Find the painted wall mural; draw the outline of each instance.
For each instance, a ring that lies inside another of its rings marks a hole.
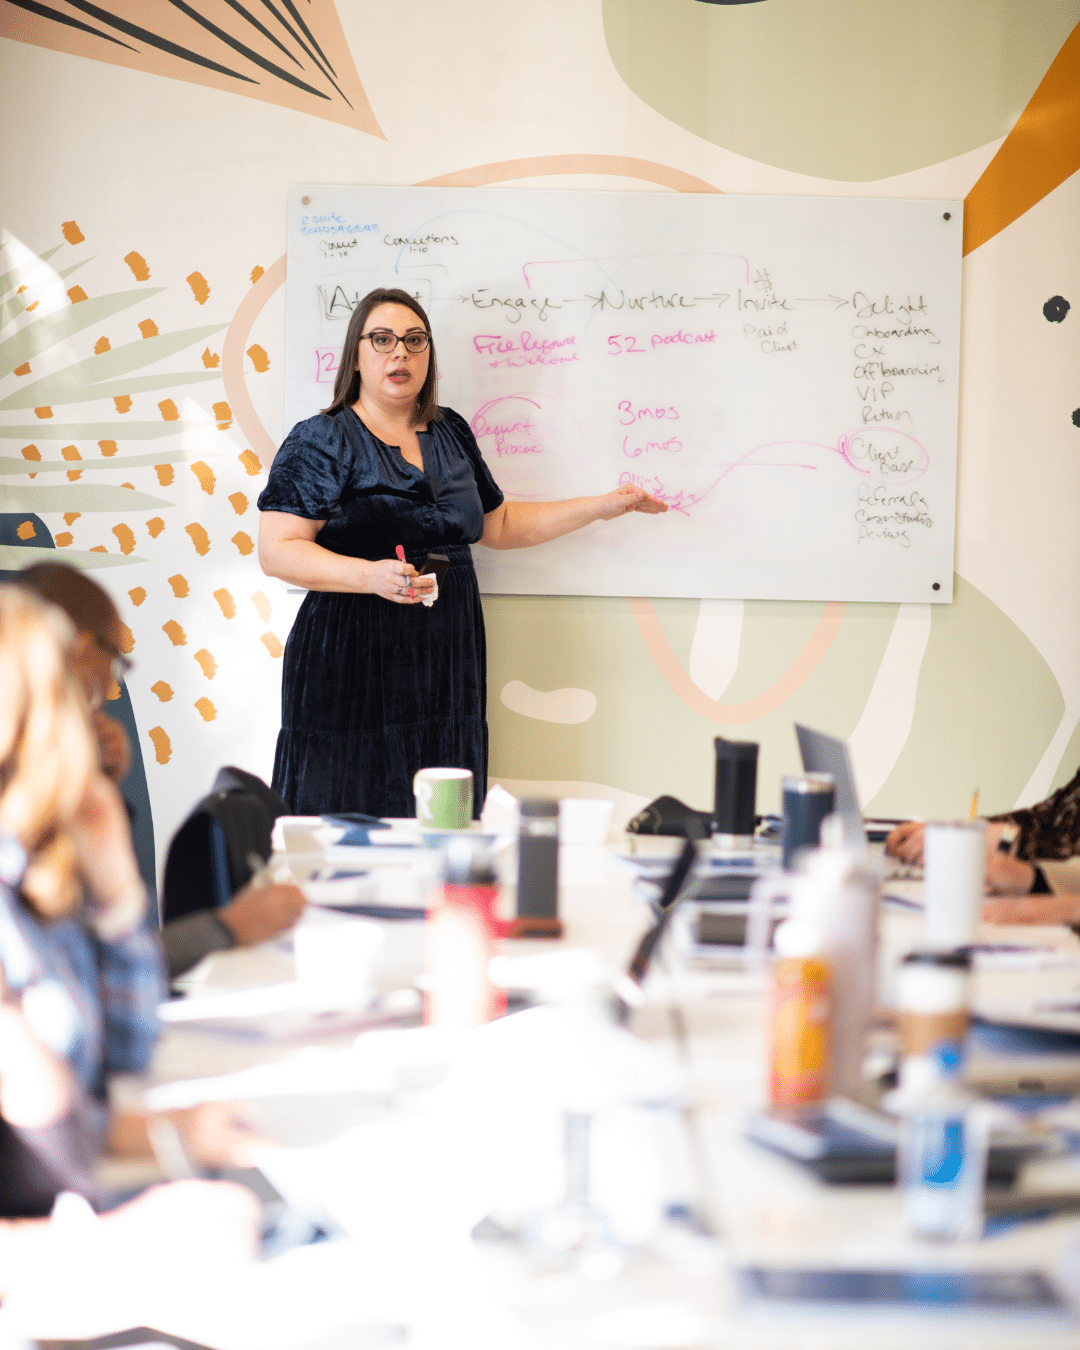
[[[773,806],[780,774],[797,766],[794,719],[850,738],[864,798],[879,812],[962,813],[976,785],[988,811],[1041,796],[1080,763],[1080,640],[1068,617],[1080,610],[1080,548],[1071,516],[1080,486],[1080,260],[1080,3],[961,0],[945,7],[888,0],[853,26],[848,0],[819,0],[811,43],[795,0],[726,6],[680,0],[554,0],[538,15],[480,0],[449,6],[421,1],[402,13],[353,0],[281,0],[259,5],[0,0],[2,151],[0,190],[0,569],[24,565],[44,547],[93,570],[120,605],[135,666],[125,690],[138,731],[160,859],[172,831],[224,762],[269,776],[277,727],[281,651],[300,597],[258,570],[256,498],[281,437],[285,188],[297,181],[966,198],[966,244],[956,598],[952,606],[542,597],[487,598],[492,775],[512,788],[613,795],[623,816],[662,791],[707,806],[715,734],[761,742],[759,805]],[[840,63],[868,88],[906,88],[904,115],[870,99],[836,95],[827,73]]]

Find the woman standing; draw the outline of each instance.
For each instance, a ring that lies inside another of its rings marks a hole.
[[[484,462],[472,432],[460,414],[436,404],[436,362],[427,315],[416,300],[403,291],[379,289],[359,301],[348,326],[332,402],[325,412],[296,425],[280,449],[258,504],[262,513],[258,552],[264,572],[308,589],[285,650],[281,724],[272,785],[300,815],[350,810],[397,817],[413,814],[412,777],[423,766],[467,767],[474,775],[477,814],[487,785],[486,639],[470,544],[515,549],[549,541],[590,523],[635,511],[662,512],[666,505],[631,483],[603,496],[548,503],[507,503]],[[429,551],[447,555],[450,566],[430,609],[431,578],[419,575]]]

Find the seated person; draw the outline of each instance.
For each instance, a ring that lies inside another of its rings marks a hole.
[[[986,888],[992,895],[1013,897],[1007,900],[987,900],[983,917],[991,923],[1080,924],[1080,770],[1068,783],[1039,804],[988,818]],[[924,823],[909,820],[892,831],[885,843],[886,852],[913,866],[923,864]]]
[[[123,726],[101,710],[114,679],[117,683],[131,664],[121,653],[122,624],[118,611],[106,591],[88,575],[67,564],[48,562],[30,567],[18,575],[17,583],[63,609],[77,630],[71,653],[72,666],[89,703],[101,768],[114,783],[119,783],[130,769],[131,753]],[[171,978],[182,974],[212,951],[267,941],[293,926],[305,906],[302,892],[295,886],[273,884],[244,887],[228,904],[217,910],[207,909],[164,924],[161,935]]]
[[[63,615],[18,587],[0,587],[0,1216],[35,1218],[48,1214],[59,1191],[73,1191],[96,1200],[91,1170],[109,1137],[140,1144],[139,1152],[148,1153],[146,1118],[111,1117],[105,1100],[108,1074],[141,1071],[147,1068],[157,1037],[156,1009],[164,988],[157,937],[143,927],[145,894],[130,846],[126,817],[117,789],[100,771],[84,698],[66,662],[75,637]],[[236,1161],[242,1156],[228,1137],[207,1143],[204,1118],[174,1119],[206,1162]]]

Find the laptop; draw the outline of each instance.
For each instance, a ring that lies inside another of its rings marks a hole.
[[[796,723],[795,726],[804,772],[831,774],[835,783],[835,812],[844,819],[846,837],[853,842],[882,842],[899,821],[893,820],[863,820],[849,750],[845,741]]]

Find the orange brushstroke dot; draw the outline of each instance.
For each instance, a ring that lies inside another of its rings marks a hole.
[[[163,419],[167,421],[179,420],[179,412],[174,401],[170,399],[166,399],[158,402],[158,407]]]
[[[70,244],[74,245],[83,242],[85,237],[76,222],[74,220],[63,222],[61,227],[64,238]]]
[[[191,463],[190,468],[198,480],[202,490],[208,494],[212,495],[214,490],[216,480],[211,468],[203,461]]]
[[[70,546],[73,541],[73,535],[69,532],[63,532],[55,537],[55,543],[58,548],[64,548]]]
[[[16,294],[21,294],[28,289],[28,284],[23,284],[17,289]]]
[[[94,347],[94,354],[103,354],[111,350],[111,344],[109,340],[105,335],[99,338]]]
[[[204,556],[210,550],[210,541],[206,531],[199,523],[191,523],[185,527],[185,531],[189,536],[199,556]]]
[[[169,620],[161,627],[174,646],[186,645],[187,640],[185,630],[174,620]]]
[[[161,486],[168,486],[172,484],[174,476],[174,470],[172,464],[160,464],[155,466],[156,473]]]
[[[250,274],[250,280],[253,285],[264,275],[265,270],[262,266],[256,265],[252,270]]]
[[[262,471],[262,463],[252,450],[246,448],[238,457],[240,462],[243,466],[249,476],[256,476]]]
[[[35,301],[27,305],[26,312],[31,312],[38,307],[40,301]]]
[[[217,710],[212,702],[204,696],[199,699],[195,702],[194,706],[206,722],[214,720],[217,714]]]
[[[120,698],[121,692],[119,683],[113,678],[106,694],[106,701],[114,701]]]
[[[60,453],[63,459],[69,461],[76,461],[82,458],[81,454],[75,445],[71,444],[62,448]]]
[[[228,403],[224,401],[213,403],[213,409],[219,430],[225,430],[231,425],[232,419],[232,414],[231,409]]]
[[[249,556],[253,550],[254,546],[253,542],[248,534],[244,532],[238,532],[231,540],[238,549],[242,556]]]
[[[171,700],[173,696],[173,691],[170,685],[164,681],[159,680],[155,684],[151,686],[151,690],[158,698],[162,702],[167,702]]]
[[[220,362],[220,355],[217,353],[211,353],[207,346],[202,355],[202,361],[205,368],[210,369],[217,368]]]
[[[244,493],[238,491],[230,495],[228,499],[234,510],[238,515],[242,515],[248,509],[248,499]]]
[[[147,734],[154,747],[156,762],[160,764],[167,764],[171,757],[171,742],[164,729],[159,726],[149,730]]]
[[[221,588],[212,594],[220,607],[224,617],[231,620],[236,615],[236,606],[232,596],[226,588]]]
[[[216,661],[212,655],[207,649],[203,648],[194,654],[194,658],[200,667],[205,677],[209,680],[213,679],[218,669]]]
[[[15,368],[13,373],[18,376],[28,375],[31,371],[31,367],[29,361],[28,361]]]
[[[125,482],[119,485],[123,488],[131,490],[135,490],[134,484],[129,482]]]
[[[147,593],[145,589],[141,587],[137,587],[129,590],[128,594],[134,606],[139,607],[145,601]]]
[[[132,401],[130,396],[125,395],[121,396],[114,396],[113,400],[118,414],[124,414],[130,411],[132,406]]]
[[[38,418],[43,420],[52,418],[53,414],[52,408],[49,406],[35,407],[35,414]]]
[[[255,607],[261,619],[264,623],[268,622],[271,609],[271,603],[262,591],[257,591],[251,596],[251,600]]]
[[[169,583],[176,598],[186,598],[189,593],[189,584],[186,579],[182,574],[176,574],[168,578]]]
[[[75,285],[66,292],[72,304],[76,304],[80,302],[84,301],[88,298],[83,288],[79,285]]]
[[[133,651],[135,644],[135,639],[131,630],[126,624],[121,621],[120,628],[120,648],[123,653],[128,655]]]
[[[270,363],[268,355],[263,347],[258,344],[254,344],[247,349],[247,354],[251,359],[254,368],[257,373],[263,373],[269,369]]]
[[[22,540],[28,540],[36,536],[36,530],[32,521],[26,520],[17,527],[16,534]]]
[[[156,538],[165,529],[165,521],[160,517],[154,517],[147,521],[147,527],[151,538]]]
[[[103,457],[111,457],[115,455],[118,449],[117,442],[113,440],[99,440],[97,443]]]
[[[134,551],[135,543],[135,537],[133,532],[127,524],[121,523],[112,527],[112,532],[116,537],[119,543],[121,551],[125,556]]]
[[[75,482],[82,477],[82,470],[69,470],[66,475],[69,481]]]
[[[196,301],[201,305],[206,303],[210,293],[210,288],[201,273],[195,271],[186,278]]]
[[[150,271],[143,257],[137,251],[130,251],[123,259],[133,273],[137,280],[144,281],[150,278]]]
[[[80,517],[81,513],[77,512],[68,512],[64,514],[64,522],[70,526],[74,521]]]
[[[103,545],[99,545],[91,548],[89,551],[94,552],[107,553],[108,551],[107,547]]]
[[[30,461],[40,461],[41,457],[41,453],[36,445],[31,444],[23,447],[21,451],[23,458]]]
[[[138,326],[143,338],[150,338],[158,335],[159,331],[155,322],[151,319],[147,319],[139,322]]]
[[[272,631],[268,631],[262,635],[260,640],[263,644],[270,655],[274,659],[280,659],[283,654],[284,647],[279,638]]]

